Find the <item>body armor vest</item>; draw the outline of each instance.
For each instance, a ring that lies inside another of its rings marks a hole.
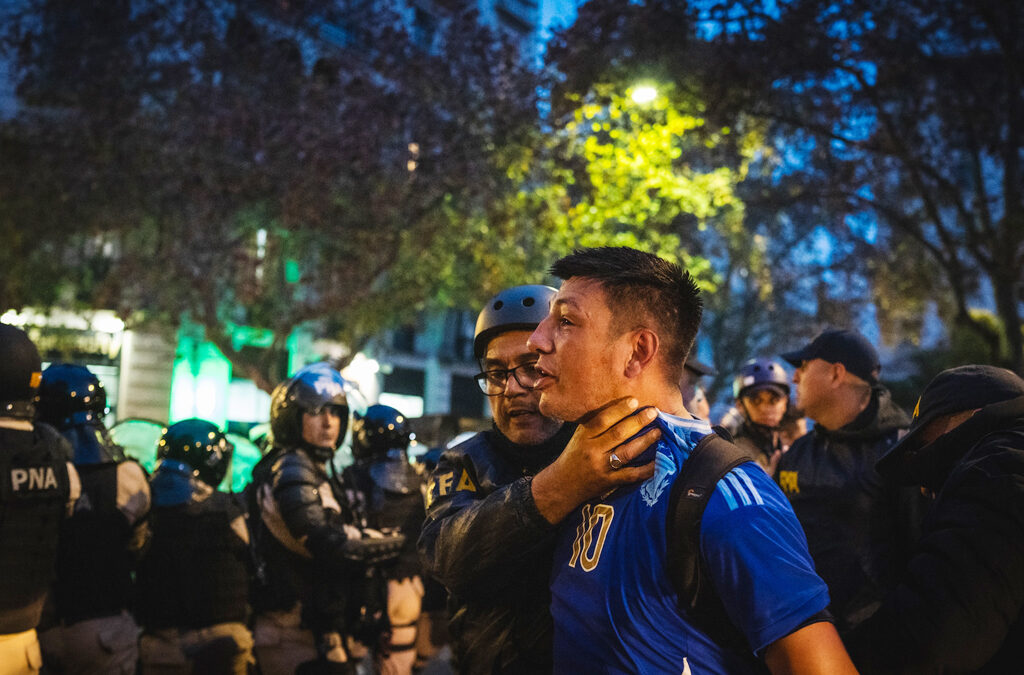
[[[117,483],[118,465],[113,462],[77,467],[83,488],[73,515],[62,524],[57,561],[57,581],[54,589],[58,617],[69,625],[83,620],[118,614],[129,606],[132,585],[131,574],[134,559],[128,549],[133,527],[118,507],[117,497],[118,487]]]
[[[248,587],[247,546],[231,528],[231,522],[242,513],[227,494],[215,492],[203,501],[176,506],[153,508],[150,519],[152,537],[150,547],[139,566],[138,575],[139,619],[146,630],[156,630],[168,628],[195,629],[227,622],[245,622],[247,614]]]
[[[50,426],[39,424],[31,432],[0,428],[0,553],[0,634],[16,633],[32,629],[38,624],[47,588],[52,580],[60,526],[70,494],[70,480],[68,471],[66,443]]]

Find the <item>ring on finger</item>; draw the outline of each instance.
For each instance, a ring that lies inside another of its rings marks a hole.
[[[616,453],[612,453],[609,457],[609,465],[612,470],[617,470],[621,468],[623,464],[621,460]]]

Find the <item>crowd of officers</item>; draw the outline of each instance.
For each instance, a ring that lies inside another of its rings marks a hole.
[[[388,674],[412,673],[423,589],[415,543],[424,515],[422,478],[405,455],[411,431],[403,414],[383,404],[351,411],[352,390],[337,370],[325,364],[308,365],[271,394],[271,439],[246,491],[234,494],[217,490],[229,469],[234,447],[214,423],[193,418],[169,425],[158,442],[158,464],[151,477],[112,440],[103,422],[107,402],[101,382],[84,366],[55,362],[44,371],[36,348],[22,329],[0,324],[0,474],[3,480],[0,507],[0,673],[282,673],[356,673],[358,667]],[[338,472],[333,461],[351,419],[353,464]]]
[[[382,673],[412,673],[425,583],[435,579],[445,587],[455,668],[464,673],[544,673],[552,670],[551,566],[557,521],[534,498],[578,427],[540,414],[533,385],[541,377],[528,338],[547,315],[555,289],[523,285],[503,291],[485,306],[478,319],[474,347],[482,371],[477,379],[490,404],[494,427],[442,453],[429,481],[408,462],[409,427],[399,411],[380,405],[353,412],[351,386],[328,364],[307,365],[272,393],[270,440],[244,494],[217,492],[231,461],[231,444],[215,425],[195,418],[166,428],[152,477],[110,440],[102,421],[105,402],[101,383],[82,366],[53,364],[43,373],[37,350],[21,329],[0,325],[0,489],[0,673],[111,673],[355,673],[358,661]],[[878,352],[855,330],[826,330],[803,348],[781,355],[795,370],[792,380],[780,362],[758,357],[742,365],[732,387],[733,407],[716,428],[772,475],[802,525],[815,569],[829,589],[828,618],[865,672],[1013,672],[1014,652],[1006,633],[1020,627],[1018,597],[1002,593],[999,618],[965,600],[965,608],[936,606],[915,584],[963,584],[948,568],[921,570],[931,559],[917,541],[961,557],[928,510],[964,451],[948,450],[942,474],[921,464],[919,449],[936,444],[935,419],[1024,399],[1024,381],[1005,370],[972,366],[945,372],[927,390],[912,419],[896,406],[879,380]],[[710,413],[697,379],[710,369],[691,359],[680,387],[688,410],[698,419]],[[967,647],[924,635],[929,627],[940,635],[973,627],[985,632]],[[340,472],[333,462],[350,420],[354,463]],[[1000,553],[1019,560],[1021,542],[1003,542]],[[1001,568],[1018,592],[1023,570]],[[948,622],[933,614],[949,609]],[[999,410],[1007,421],[1019,413]]]

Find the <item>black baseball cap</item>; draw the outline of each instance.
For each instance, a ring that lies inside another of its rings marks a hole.
[[[828,329],[821,333],[809,344],[798,350],[781,354],[782,358],[795,367],[800,367],[802,362],[817,358],[832,363],[842,363],[847,371],[872,384],[877,381],[876,373],[880,370],[879,358],[876,350],[866,338],[856,330],[838,329]]]
[[[703,362],[692,356],[688,356],[684,363],[684,367],[699,376],[713,375],[716,374],[716,370],[711,366]]]
[[[989,405],[1024,396],[1024,380],[1009,370],[987,365],[967,365],[941,371],[925,388],[916,406],[908,432],[879,460],[877,467],[880,472],[896,472],[896,466],[905,455],[918,449],[921,431],[934,420],[940,416],[983,408]]]

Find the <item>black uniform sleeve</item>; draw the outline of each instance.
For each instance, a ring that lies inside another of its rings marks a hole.
[[[990,661],[1006,640],[1024,605],[1024,463],[1018,450],[1014,461],[1008,460],[1015,453],[1001,453],[967,468],[959,477],[952,477],[936,503],[900,583],[884,600],[880,610],[850,634],[846,644],[856,665],[864,673],[973,672]]]
[[[311,459],[292,451],[282,456],[273,470],[272,493],[282,519],[290,534],[305,545],[313,557],[321,560],[334,558],[340,564],[344,561],[343,548],[347,540],[340,514],[336,511],[325,508],[320,489],[329,489],[323,476],[318,473]]]
[[[550,566],[550,544],[553,540],[555,528],[545,520],[538,511],[531,492],[531,477],[518,476],[505,485],[480,475],[472,458],[459,446],[442,455],[429,483],[427,518],[420,536],[418,546],[425,569],[453,593],[467,599],[489,597],[510,587],[523,570],[539,565]]]

